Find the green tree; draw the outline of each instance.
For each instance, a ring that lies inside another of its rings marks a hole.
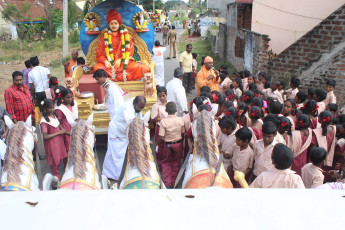
[[[143,8],[147,11],[152,11],[153,9],[153,0],[143,0],[139,2],[143,5]],[[155,3],[155,9],[164,9],[165,5],[163,1],[161,0],[156,0]]]

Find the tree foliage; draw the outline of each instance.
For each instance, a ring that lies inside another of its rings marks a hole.
[[[147,11],[152,11],[153,9],[153,0],[143,0],[139,2],[143,5],[143,8]],[[164,9],[165,5],[163,1],[161,0],[156,0],[155,3],[155,9]]]
[[[102,0],[87,0],[85,3],[83,10],[84,17],[94,6],[95,6],[100,3],[104,1]]]

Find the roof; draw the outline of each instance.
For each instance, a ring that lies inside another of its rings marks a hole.
[[[62,10],[62,0],[46,0],[42,1],[38,0],[0,0],[0,10],[10,4],[14,4],[18,7],[16,8],[21,8],[22,6],[28,2],[31,4],[31,7],[29,11],[32,19],[36,18],[40,18],[42,19],[46,17],[46,14],[44,8],[42,4],[47,4],[47,2],[54,2],[53,7],[55,9],[57,8]],[[28,17],[28,15],[27,13],[22,16],[27,17]]]

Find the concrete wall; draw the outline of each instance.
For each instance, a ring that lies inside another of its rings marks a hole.
[[[345,3],[345,0],[332,0],[328,1],[322,0],[291,0],[287,1],[267,0],[261,0],[257,1],[253,1],[252,25],[251,30],[261,34],[267,34],[271,39],[270,46],[274,53],[279,54],[302,36],[318,24]]]
[[[225,18],[226,16],[226,6],[227,4],[235,2],[235,0],[208,0],[208,9],[216,9],[221,12],[220,13],[219,17],[221,17]]]

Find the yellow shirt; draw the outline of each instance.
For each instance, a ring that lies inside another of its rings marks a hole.
[[[193,60],[192,53],[187,53],[189,52],[185,51],[180,55],[180,60],[178,60],[182,63],[182,67],[185,73],[191,73],[192,71],[192,64]]]

